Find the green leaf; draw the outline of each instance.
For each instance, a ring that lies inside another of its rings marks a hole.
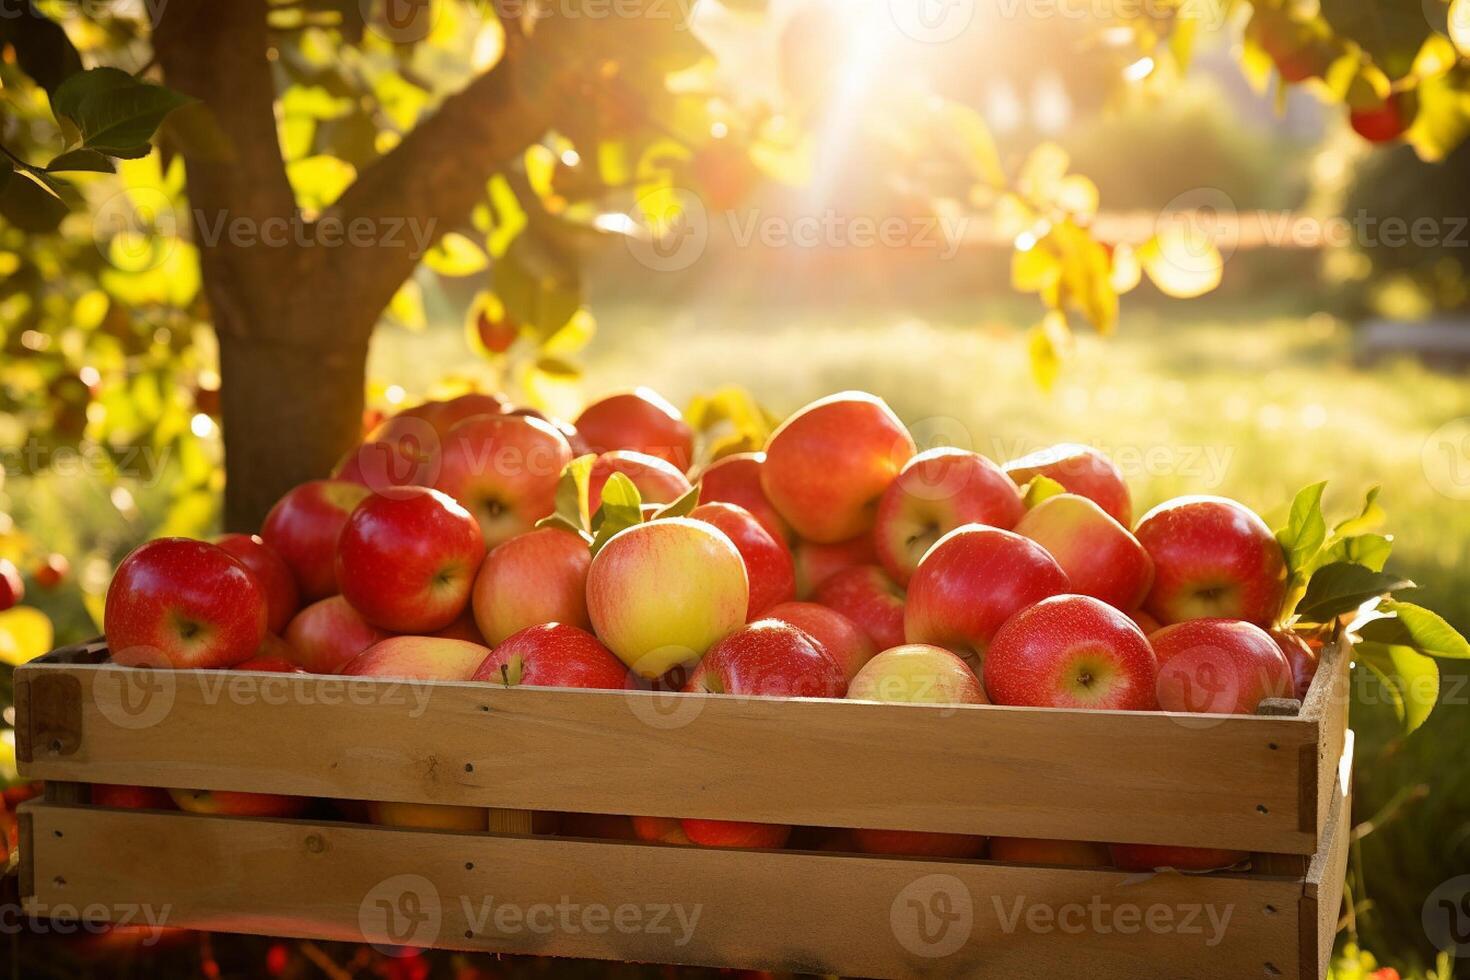
[[[95,150],[78,148],[64,153],[52,160],[46,167],[49,172],[80,171],[104,173],[116,173],[116,166],[110,158]]]
[[[139,81],[126,72],[111,68],[97,68],[71,75],[58,89],[53,99],[53,110],[58,117],[71,120],[80,130],[83,148],[99,150],[113,156],[134,157],[148,153],[148,143],[164,119],[172,111],[195,100],[165,87]]]
[[[567,323],[582,305],[582,288],[579,271],[570,257],[558,253],[542,239],[522,233],[493,264],[491,271],[492,289],[504,304],[508,314],[517,322],[535,329],[541,337],[549,336]]]
[[[1414,588],[1414,583],[1394,575],[1378,572],[1364,566],[1342,562],[1335,562],[1318,568],[1312,576],[1296,611],[1306,622],[1324,622],[1354,610],[1369,600],[1402,589]]]
[[[588,485],[592,468],[597,458],[595,454],[586,454],[571,461],[562,471],[555,493],[555,504],[554,517],[560,519],[562,523],[584,532],[590,528]]]
[[[1430,715],[1439,699],[1439,672],[1437,662],[1407,646],[1374,642],[1365,642],[1358,645],[1354,652],[1355,660],[1364,664],[1382,680],[1406,734],[1414,732]]]
[[[1452,659],[1470,659],[1470,643],[1444,619],[1432,611],[1413,604],[1399,601],[1388,601],[1379,606],[1380,610],[1392,615],[1366,623],[1358,632],[1364,639],[1381,643],[1409,646],[1429,656]]]
[[[1327,528],[1321,505],[1321,498],[1326,485],[1324,481],[1303,488],[1296,495],[1292,504],[1287,524],[1276,532],[1276,537],[1284,552],[1292,576],[1303,576],[1310,571],[1313,562],[1326,540]]]
[[[68,205],[59,195],[56,188],[42,176],[26,170],[16,171],[0,191],[0,216],[16,228],[28,233],[43,234],[55,231],[68,212]]]
[[[1381,527],[1387,516],[1378,501],[1381,487],[1375,486],[1368,490],[1363,507],[1358,515],[1343,521],[1336,525],[1333,530],[1334,535],[1341,538],[1347,538],[1364,535]]]
[[[1055,480],[1044,475],[1038,474],[1028,481],[1022,489],[1023,502],[1028,510],[1045,500],[1051,497],[1068,492],[1065,487]]]
[[[1374,533],[1332,541],[1318,557],[1321,564],[1336,562],[1347,562],[1365,566],[1374,571],[1382,571],[1392,550],[1392,537]]]
[[[699,503],[700,487],[696,485],[676,500],[666,505],[654,513],[654,519],[658,519],[687,516]]]
[[[0,18],[0,47],[9,44],[15,49],[18,66],[54,98],[59,87],[69,78],[83,69],[81,57],[61,27],[38,13],[32,3],[17,4],[18,10],[7,9]]]
[[[592,524],[595,534],[591,547],[592,555],[596,555],[612,536],[623,530],[643,522],[641,495],[635,485],[624,473],[613,473],[603,487],[601,504],[596,514],[592,518]]]

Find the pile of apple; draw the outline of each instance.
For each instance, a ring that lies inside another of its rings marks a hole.
[[[596,402],[570,425],[480,393],[414,407],[380,424],[330,478],[293,488],[272,509],[259,535],[230,534],[209,543],[173,537],[144,544],[122,562],[108,592],[104,622],[112,657],[120,665],[221,668],[602,689],[647,688],[716,694],[1148,711],[1251,713],[1266,698],[1302,696],[1316,667],[1314,646],[1277,624],[1289,581],[1281,547],[1260,517],[1233,500],[1195,495],[1164,502],[1133,523],[1129,491],[1117,467],[1091,447],[1063,444],[999,465],[974,452],[946,447],[919,453],[909,432],[882,399],[854,391],[823,398],[797,411],[773,432],[763,452],[729,455],[692,470],[695,436],[676,410],[652,391],[641,389]],[[1234,865],[1245,856],[1230,851],[992,838],[992,858],[1202,870]],[[627,836],[710,846],[784,846],[792,827],[636,816]],[[820,845],[872,852],[974,857],[988,846],[981,837],[875,829],[846,832]],[[259,814],[297,813],[308,800],[179,790],[171,798],[184,808]],[[378,822],[485,827],[482,809],[373,803],[367,815]],[[161,806],[158,791],[99,786],[98,802]]]

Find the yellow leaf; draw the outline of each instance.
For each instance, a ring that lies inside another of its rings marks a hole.
[[[1062,269],[1057,257],[1044,240],[1027,249],[1016,248],[1012,257],[1011,279],[1013,288],[1020,292],[1038,292],[1054,284],[1061,275]]]
[[[464,235],[456,232],[448,232],[424,257],[424,264],[438,274],[449,277],[462,277],[476,274],[488,268],[489,258],[481,247]]]
[[[1178,221],[1166,224],[1157,235],[1139,248],[1138,258],[1147,275],[1164,294],[1177,298],[1195,298],[1218,287],[1223,274],[1223,259],[1213,240],[1192,221]]]
[[[397,291],[389,305],[387,312],[390,317],[405,328],[415,332],[424,330],[428,326],[421,288],[415,280],[409,278]]]
[[[1119,243],[1113,248],[1110,282],[1115,292],[1121,294],[1130,291],[1137,286],[1141,279],[1142,270],[1135,250],[1129,243]]]
[[[1093,181],[1082,175],[1069,175],[1060,182],[1057,199],[1057,205],[1078,219],[1087,220],[1096,215],[1099,203],[1099,192]]]
[[[548,356],[562,357],[576,354],[586,347],[596,334],[596,319],[586,308],[581,308],[560,328],[546,340],[542,347],[542,352]]]
[[[1065,150],[1055,143],[1046,142],[1039,145],[1031,152],[1022,169],[1017,182],[1018,190],[1026,199],[1034,204],[1050,203],[1056,200],[1061,190],[1061,185],[1069,164],[1069,157]]]
[[[322,154],[318,154],[290,162],[286,167],[287,175],[299,205],[305,210],[321,210],[334,202],[356,177],[356,169],[344,160]]]
[[[39,610],[28,606],[19,606],[0,613],[0,662],[16,666],[26,663],[46,653],[52,648],[54,641],[53,626],[48,617]]]
[[[1044,324],[1035,327],[1030,331],[1028,339],[1028,351],[1034,380],[1045,391],[1050,391],[1054,385],[1060,370],[1061,360],[1061,353],[1054,344],[1052,333]],[[1049,320],[1058,314],[1054,312],[1047,315]]]
[[[1459,53],[1453,40],[1438,34],[1429,34],[1416,56],[1411,69],[1411,74],[1419,78],[1435,77],[1444,74],[1456,65]],[[1470,4],[1465,4],[1464,16],[1470,20]],[[1466,32],[1466,39],[1470,41],[1470,23],[1463,28]],[[1453,15],[1450,22],[1450,29],[1454,30]],[[1459,0],[1463,5],[1465,0]]]
[[[556,154],[548,147],[539,143],[533,145],[526,150],[524,158],[526,178],[529,184],[539,198],[546,199],[554,193],[552,183],[557,161]]]

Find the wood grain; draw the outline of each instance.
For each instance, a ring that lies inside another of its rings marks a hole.
[[[82,739],[68,755],[39,746],[21,772],[29,778],[281,793],[317,797],[428,802],[535,810],[682,816],[803,824],[1220,847],[1261,852],[1312,854],[1317,843],[1316,786],[1322,734],[1333,718],[1214,716],[973,706],[938,706],[496,687],[488,685],[214,671],[137,671],[105,665],[42,665],[21,667],[18,677],[61,671],[78,680]]]
[[[102,903],[116,915],[143,910],[165,915],[168,926],[327,939],[874,977],[1002,976],[1019,980],[1084,976],[1090,979],[1299,977],[1302,882],[1237,876],[1132,875],[1110,870],[898,859],[783,851],[753,852],[565,839],[446,833],[313,822],[231,818],[30,803],[37,873],[26,908],[37,911],[64,903]]]

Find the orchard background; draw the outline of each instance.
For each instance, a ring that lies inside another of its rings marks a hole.
[[[375,417],[424,398],[484,387],[565,416],[607,390],[646,383],[682,406],[721,450],[758,443],[774,415],[842,387],[879,392],[928,444],[955,443],[1003,460],[1061,439],[1095,443],[1122,466],[1141,508],[1190,490],[1237,496],[1278,526],[1295,489],[1326,478],[1328,509],[1349,510],[1375,485],[1397,535],[1392,565],[1462,632],[1470,628],[1470,319],[1470,143],[1470,2],[1073,0],[698,0],[9,0],[0,5],[0,553],[26,572],[27,605],[0,614],[0,658],[10,665],[96,633],[111,567],[150,536],[253,528],[282,490],[328,471]],[[1369,680],[1355,686],[1358,762],[1354,849],[1339,974],[1452,976],[1420,922],[1426,895],[1470,865],[1470,670],[1445,660],[1439,711],[1405,736],[1391,692]],[[347,947],[187,936],[144,950],[117,936],[27,944],[10,929],[24,975],[79,976],[105,962],[206,974],[536,973],[537,965],[444,958],[390,962]]]

